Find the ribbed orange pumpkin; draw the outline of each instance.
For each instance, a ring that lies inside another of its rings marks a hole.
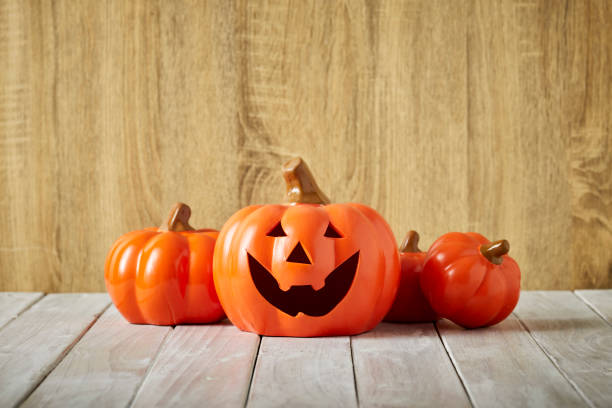
[[[122,315],[131,323],[142,323],[160,325],[174,325],[184,323],[206,323],[216,321],[222,318],[224,314],[215,291],[212,276],[212,257],[218,232],[214,230],[195,230],[187,224],[191,212],[188,206],[178,202],[171,211],[167,222],[159,228],[150,228],[131,232],[119,238],[108,253],[105,268],[105,280],[107,289],[113,302]]]
[[[509,243],[505,240],[491,242],[479,233],[470,233],[451,232],[439,237],[429,249],[420,278],[421,289],[432,307],[440,316],[466,328],[474,328],[494,325],[505,319],[513,310],[519,300],[521,274],[518,264],[508,255]]]
[[[438,320],[438,316],[433,310],[422,292],[420,285],[420,277],[423,269],[423,265],[426,257],[426,253],[419,250],[418,246],[419,236],[417,231],[409,231],[400,248],[400,254],[401,276],[399,286],[395,300],[390,310],[383,320],[387,321],[411,323],[412,322],[429,322]]]
[[[214,255],[214,282],[222,305],[229,319],[240,329],[265,335],[306,337],[356,334],[372,329],[380,322],[391,306],[399,283],[399,258],[394,238],[388,225],[375,210],[360,204],[327,204],[328,200],[318,188],[306,164],[297,157],[283,166],[289,204],[279,205],[255,205],[240,210],[227,221],[220,233]]]

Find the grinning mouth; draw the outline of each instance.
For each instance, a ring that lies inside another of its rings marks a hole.
[[[295,317],[300,312],[306,315],[316,317],[326,315],[346,296],[353,282],[359,259],[359,250],[333,270],[325,280],[325,285],[317,291],[310,285],[300,285],[292,286],[286,291],[281,290],[278,283],[272,274],[251,255],[247,252],[249,267],[252,279],[260,294],[271,304],[285,313]]]

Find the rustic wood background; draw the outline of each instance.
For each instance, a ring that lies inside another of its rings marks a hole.
[[[103,291],[103,263],[106,252],[120,233],[159,224],[173,202],[180,199],[192,205],[194,225],[219,228],[233,212],[250,203],[278,201],[284,191],[279,168],[284,160],[299,154],[308,161],[324,190],[335,201],[359,201],[377,208],[389,221],[399,241],[409,228],[421,231],[423,248],[447,230],[472,230],[511,241],[511,253],[523,268],[523,289],[610,288],[612,283],[612,4],[608,1],[242,1],[44,1],[0,0],[0,290]]]

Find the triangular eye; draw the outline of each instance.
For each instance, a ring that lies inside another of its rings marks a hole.
[[[286,236],[286,234],[283,229],[280,221],[279,221],[274,228],[267,233],[267,236],[274,237],[281,237]]]
[[[342,237],[338,231],[333,227],[331,223],[329,223],[327,229],[324,234],[325,237],[336,238],[342,238]]]

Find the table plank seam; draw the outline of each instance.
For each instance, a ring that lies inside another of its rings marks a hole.
[[[255,371],[259,357],[263,336],[259,335],[259,340],[255,354],[255,359],[254,357],[253,362],[251,370],[251,375],[248,388],[247,390],[246,397],[244,402],[243,407],[246,407],[248,405],[252,387],[254,376]]]
[[[47,378],[80,341],[84,336],[99,319],[106,311],[113,304],[109,302],[99,313],[95,314],[92,320],[75,338],[71,344],[63,350],[51,364],[48,370],[40,379],[14,406],[21,406],[36,390]]]
[[[441,334],[438,327],[438,322],[434,322],[433,325],[438,336],[448,357],[459,380],[471,406],[475,408],[477,406],[474,399],[472,394],[471,394],[463,376],[462,376],[457,363],[455,359],[449,346],[444,338]]]
[[[145,382],[150,375],[153,368],[157,360],[161,353],[168,343],[170,337],[174,334],[176,325],[171,328],[173,329],[167,331],[162,340],[158,348],[153,356],[150,361],[146,371],[137,387],[135,391],[126,405],[126,407],[132,407]]]
[[[606,317],[598,310],[598,308],[587,299],[583,297],[578,293],[576,291],[572,291],[573,294],[583,303],[590,309],[608,325],[612,327],[612,323],[610,323]]]
[[[357,383],[357,379],[355,369],[354,357],[353,346],[353,339],[354,335],[349,337],[349,342],[351,361],[353,377],[354,387],[355,391],[355,395],[357,403],[357,407],[361,406],[360,405],[359,394]]]
[[[46,296],[46,293],[41,293],[41,295],[37,298],[32,300],[32,302],[28,304],[21,310],[17,313],[10,319],[0,326],[0,330],[4,329],[7,326],[12,322],[14,321],[25,312],[27,311]]]
[[[586,403],[590,408],[595,408],[594,404],[579,387],[560,366],[554,357],[537,339],[529,329],[527,325],[521,319],[517,314],[513,313],[513,314],[517,319],[519,323],[528,334],[532,338],[535,343],[551,362],[561,375],[570,385],[576,392]]]

